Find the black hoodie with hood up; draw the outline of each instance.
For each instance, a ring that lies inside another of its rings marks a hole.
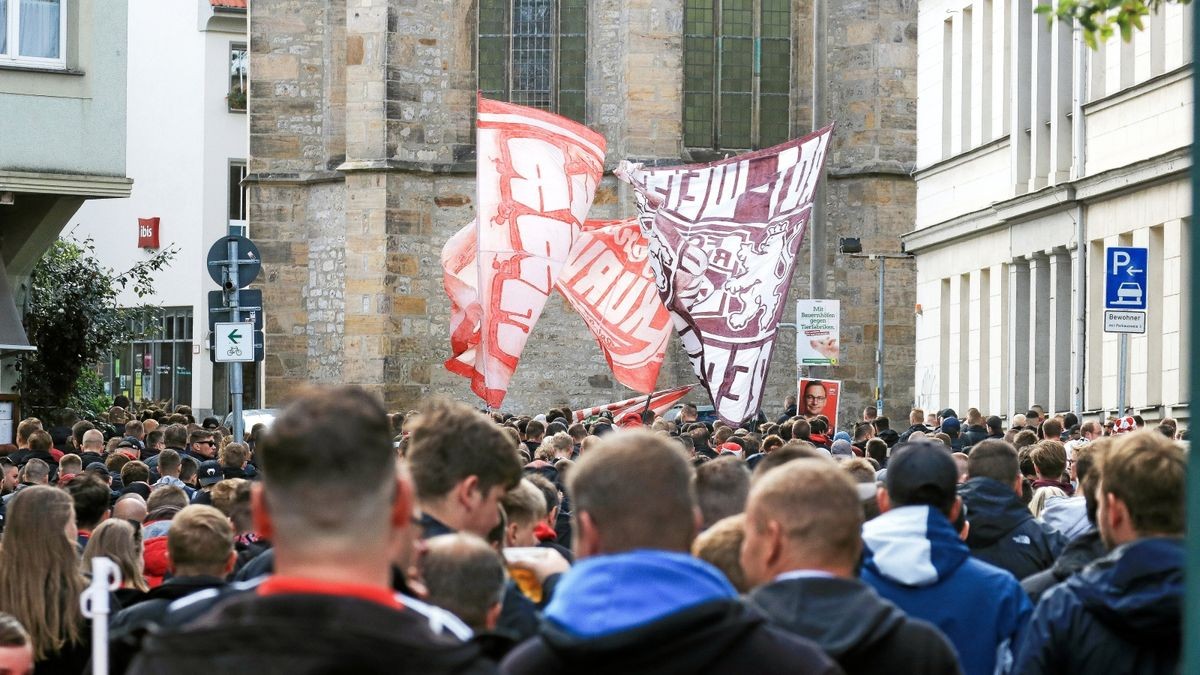
[[[778,626],[815,642],[839,664],[848,675],[895,673],[900,664],[908,675],[946,675],[962,673],[954,648],[936,627],[924,621],[912,618],[860,580],[828,577],[803,577],[773,582],[754,590],[748,597],[748,602]]]
[[[986,477],[974,477],[959,487],[959,493],[967,509],[969,528],[966,542],[973,556],[1010,572],[1019,580],[1051,567],[1066,545],[1067,539],[1051,527],[1037,520],[1010,486]]]

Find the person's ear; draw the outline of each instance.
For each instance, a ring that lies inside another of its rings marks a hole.
[[[251,487],[251,506],[254,531],[260,536],[269,541],[274,540],[274,530],[265,493],[261,482],[254,482]]]
[[[877,487],[876,496],[877,501],[881,514],[891,510],[892,507],[889,496],[885,487],[880,486]]]
[[[773,520],[768,520],[765,532],[765,539],[768,543],[767,554],[764,559],[765,564],[767,569],[774,569],[783,556],[783,529],[780,522]]]
[[[1128,510],[1124,502],[1120,500],[1112,493],[1107,493],[1102,496],[1105,500],[1105,513],[1111,531],[1118,532],[1123,527],[1127,526],[1130,520]]]
[[[236,566],[238,556],[237,555],[236,551],[231,551],[225,565],[223,575],[227,576],[233,571]],[[174,572],[173,565],[172,566],[172,572]]]
[[[573,532],[575,553],[577,558],[584,558],[600,554],[603,546],[602,538],[589,512],[584,511],[576,514],[575,519],[575,527]]]
[[[518,524],[514,522],[509,522],[506,528],[505,535],[505,546],[511,547],[515,546],[516,534],[519,528]]]
[[[552,527],[556,524],[560,506],[554,506],[547,515],[546,522]]]
[[[496,603],[487,610],[485,617],[485,628],[489,631],[494,630],[499,620],[503,603]]]
[[[474,475],[470,475],[459,482],[455,487],[456,497],[460,505],[469,511],[473,511],[478,504],[483,500],[484,496],[480,487],[478,476]]]
[[[396,478],[395,496],[392,506],[392,524],[395,529],[404,529],[412,525],[413,517],[414,498],[411,484],[404,474],[399,474]]]

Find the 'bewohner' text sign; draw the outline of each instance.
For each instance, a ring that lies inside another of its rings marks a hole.
[[[1104,310],[1104,332],[1111,333],[1123,333],[1144,334],[1146,330],[1146,312],[1134,310]]]

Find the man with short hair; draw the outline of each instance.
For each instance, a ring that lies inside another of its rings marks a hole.
[[[13,491],[3,497],[3,504],[7,505],[13,496],[25,488],[34,485],[45,485],[49,483],[50,467],[47,463],[40,459],[35,458],[29,460],[18,472],[18,483]]]
[[[966,542],[973,556],[1011,572],[1019,580],[1050,567],[1065,545],[1066,538],[1049,526],[1035,519],[1022,499],[1022,479],[1016,449],[1004,441],[986,440],[973,448],[968,460],[968,480],[959,488],[959,494],[968,509],[969,531]]]
[[[1008,572],[972,556],[954,524],[963,518],[962,501],[956,494],[956,467],[948,451],[939,443],[920,441],[907,444],[891,457],[883,486],[876,493],[882,514],[864,524],[862,534],[866,547],[861,579],[912,617],[923,619],[937,626],[955,647],[965,675],[989,675],[1008,659],[1031,611],[1031,604],[1015,578]]]
[[[108,517],[111,492],[108,485],[90,473],[83,473],[76,476],[68,482],[66,488],[73,500],[77,533],[77,542],[81,550],[87,544],[93,530]]]
[[[1043,440],[1061,441],[1063,427],[1058,418],[1051,418],[1044,421],[1039,428],[1039,436]]]
[[[57,461],[50,452],[53,446],[53,440],[49,433],[39,428],[31,432],[26,441],[27,445],[23,454],[19,453],[20,458],[13,461],[19,466],[23,466],[34,458],[46,463],[50,468],[49,482],[52,484],[56,483],[58,474]]]
[[[902,667],[906,673],[960,673],[955,650],[933,625],[910,618],[856,576],[862,544],[859,533],[863,517],[855,485],[835,463],[803,458],[776,469],[754,485],[747,504],[745,534],[740,565],[749,585],[755,588],[748,597],[750,604],[780,626],[818,643],[848,673],[884,673]]]
[[[963,452],[968,452],[971,447],[987,439],[989,434],[988,430],[985,424],[983,414],[976,408],[972,407],[967,410],[966,426],[962,431],[962,444]]]
[[[698,421],[698,409],[696,405],[691,403],[684,403],[681,409],[679,417],[679,424],[681,425],[695,423]]]
[[[164,449],[158,453],[158,470],[161,477],[152,487],[156,488],[162,486],[174,486],[183,489],[190,499],[195,494],[195,490],[182,481],[179,476],[182,468],[182,458],[174,449]]]
[[[223,477],[227,479],[248,479],[252,476],[247,471],[250,452],[249,447],[243,442],[229,442],[218,450],[218,458],[222,469]]]
[[[181,629],[164,631],[150,637],[129,670],[131,674],[167,672],[292,672],[487,673],[495,669],[479,658],[477,648],[434,633],[426,616],[403,604],[392,590],[392,561],[411,543],[412,487],[397,465],[387,413],[375,396],[358,386],[305,391],[284,410],[261,443],[259,454],[265,479],[251,487],[255,530],[274,543],[274,574],[250,590],[235,589],[208,602],[175,603],[164,622],[171,627],[202,611],[200,618]],[[346,461],[345,448],[354,448],[353,461]],[[446,433],[462,432],[460,425]]]
[[[909,419],[910,427],[899,435],[898,443],[902,443],[907,442],[912,435],[918,432],[926,434],[933,430],[924,423],[925,418],[925,414],[923,410],[919,408],[915,408],[910,411]]]
[[[125,631],[158,622],[173,601],[199,591],[224,587],[225,577],[232,571],[235,559],[233,531],[228,519],[219,511],[211,506],[191,505],[180,510],[171,521],[171,526],[166,536],[170,576],[160,585],[115,615],[111,627],[115,638]]]
[[[882,440],[886,443],[888,448],[895,446],[899,440],[899,434],[890,427],[890,417],[880,415],[874,421],[876,437]]]
[[[531,457],[536,457],[538,449],[544,437],[546,427],[544,423],[536,419],[529,421],[525,429],[525,445]]]
[[[1171,441],[1152,431],[1141,431],[1118,439],[1099,460],[1099,481],[1096,489],[1098,530],[1111,553],[1047,592],[1036,609],[1017,656],[1014,673],[1176,673],[1181,655],[1184,594],[1187,468],[1186,453]]]
[[[878,416],[878,409],[874,406],[867,406],[863,409],[862,418],[863,422],[873,422]]]
[[[485,540],[469,533],[438,535],[425,541],[426,550],[419,562],[421,577],[427,591],[427,601],[453,613],[478,634],[494,630],[499,619],[506,582],[506,574],[503,560]]]
[[[18,449],[9,456],[18,467],[22,467],[28,458],[29,452],[29,442],[30,438],[35,432],[44,430],[41,420],[33,417],[25,419],[18,423],[14,439]]]
[[[439,399],[427,401],[419,417],[411,423],[407,458],[415,486],[424,538],[465,530],[483,538],[500,522],[499,503],[506,492],[517,485],[521,478],[521,463],[508,436],[488,418],[463,404]]]
[[[1003,439],[1004,435],[1003,422],[999,416],[992,415],[988,417],[986,421],[987,429],[987,434],[986,439]]]
[[[546,610],[540,634],[518,646],[503,662],[504,672],[515,674],[586,672],[703,672],[711,674],[772,672],[831,673],[838,669],[813,643],[775,628],[740,603],[736,591],[718,570],[688,553],[699,522],[689,463],[677,446],[661,436],[641,431],[627,431],[606,438],[595,451],[584,454],[567,478],[574,507],[575,552],[581,561],[563,576]]]
[[[87,429],[82,434],[80,448],[80,458],[85,468],[95,462],[103,462],[105,445],[104,437],[101,431],[94,429]]]
[[[200,429],[197,429],[190,432],[188,438],[188,446],[185,450],[186,453],[201,462],[217,459],[217,443],[212,432]]]
[[[750,472],[745,462],[735,456],[725,456],[705,463],[696,469],[695,478],[695,487],[698,503],[702,516],[701,529],[706,529],[724,518],[744,511],[746,498],[750,487]]]
[[[522,479],[517,486],[507,492],[501,502],[506,516],[504,546],[509,547],[533,547],[538,545],[538,540],[534,531],[537,525],[543,521],[547,514],[545,496],[529,479]]]
[[[851,445],[855,449],[854,454],[863,458],[866,454],[866,443],[874,437],[874,426],[869,422],[861,422],[854,425],[854,437]]]

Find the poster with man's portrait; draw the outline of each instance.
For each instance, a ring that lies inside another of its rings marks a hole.
[[[837,423],[841,385],[842,381],[800,378],[798,385],[798,414],[810,419],[819,415],[823,415],[829,420],[831,431],[838,428]]]

